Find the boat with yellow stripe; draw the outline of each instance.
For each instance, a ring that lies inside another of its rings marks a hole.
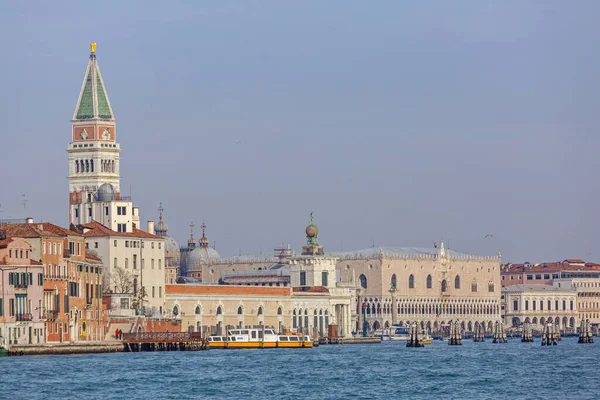
[[[209,336],[208,341],[210,348],[246,349],[255,348],[308,348],[313,347],[312,339],[307,335],[299,335],[291,334],[279,335],[272,329],[243,328],[245,329],[229,329],[227,336]]]

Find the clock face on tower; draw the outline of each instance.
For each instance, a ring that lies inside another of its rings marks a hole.
[[[110,140],[111,138],[110,129],[108,128],[104,128],[103,135],[102,133],[102,138],[105,140]]]

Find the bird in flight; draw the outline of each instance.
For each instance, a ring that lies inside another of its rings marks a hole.
[[[492,237],[495,235],[489,234],[487,234],[484,238]]]

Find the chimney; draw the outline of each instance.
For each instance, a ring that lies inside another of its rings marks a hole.
[[[33,218],[29,217],[26,218],[26,223],[29,224],[33,224],[34,220],[33,222]]]
[[[153,234],[155,233],[154,228],[154,221],[148,221],[147,224],[147,232],[151,234]]]

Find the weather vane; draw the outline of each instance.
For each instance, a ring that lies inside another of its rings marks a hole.
[[[314,217],[314,212],[313,210],[310,214],[310,222],[312,225]]]
[[[94,53],[96,52],[96,48],[97,46],[96,42],[93,42],[90,44],[91,52]]]
[[[164,209],[162,205],[162,202],[160,202],[158,210],[159,212],[159,216],[160,220],[162,220],[162,216]]]

